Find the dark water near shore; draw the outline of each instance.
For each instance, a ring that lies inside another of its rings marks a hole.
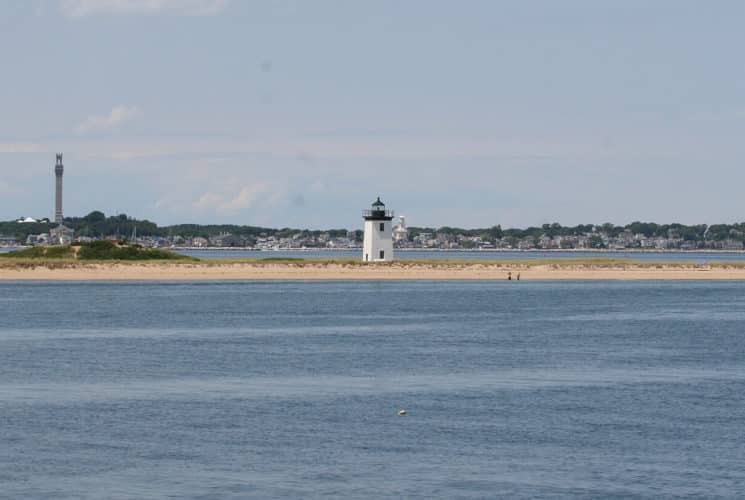
[[[436,250],[396,250],[395,255],[397,259],[425,259],[508,260],[560,259],[591,259],[600,258],[642,261],[690,262],[703,264],[709,262],[745,262],[745,252],[681,252],[601,251],[473,251],[451,250],[442,251]],[[240,249],[199,249],[195,250],[177,249],[176,252],[203,259],[263,259],[270,258],[329,259],[348,258],[361,259],[361,250],[289,250],[263,251]]]
[[[479,251],[410,249],[412,250],[395,250],[396,259],[410,259],[441,260],[445,259],[474,260],[524,260],[547,259],[625,259],[644,262],[654,261],[663,262],[688,262],[702,264],[714,262],[745,262],[745,252],[714,251],[710,252],[680,251],[565,251],[558,250],[548,251]],[[346,258],[361,259],[361,250],[278,250],[220,249],[213,248],[197,249],[188,249],[176,248],[175,252],[202,259],[270,259],[283,258],[306,259],[342,259]],[[16,250],[12,248],[0,248],[0,254]]]
[[[645,497],[733,498],[745,493],[745,447],[741,444],[745,420],[745,283],[610,283],[451,283],[16,283],[0,282],[0,498],[381,498],[610,498]],[[409,416],[397,417],[398,408],[406,408]]]

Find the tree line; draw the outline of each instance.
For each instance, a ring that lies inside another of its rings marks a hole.
[[[231,234],[249,239],[253,239],[263,236],[288,237],[300,233],[306,236],[319,236],[323,233],[327,233],[333,238],[347,236],[347,229],[315,230],[307,230],[288,228],[272,228],[244,225],[213,225],[181,224],[161,227],[149,220],[139,220],[123,214],[107,217],[102,211],[94,211],[83,217],[66,217],[63,221],[64,225],[74,230],[76,236],[99,238],[112,237],[123,240],[130,239],[135,233],[139,237],[179,237],[187,238],[202,237],[207,238],[223,234]],[[20,223],[16,221],[0,222],[0,235],[11,236],[24,241],[31,234],[47,233],[57,225],[53,222],[45,223]]]
[[[452,236],[479,237],[485,241],[494,241],[506,238],[513,239],[539,238],[543,236],[551,237],[564,236],[583,236],[597,234],[604,234],[613,239],[626,232],[636,235],[640,234],[647,238],[677,238],[686,241],[720,241],[729,239],[741,241],[745,241],[745,223],[707,225],[703,224],[695,225],[686,225],[677,223],[667,224],[661,224],[646,222],[633,222],[623,226],[606,223],[598,225],[590,224],[582,224],[574,226],[563,226],[558,223],[547,224],[525,228],[514,228],[504,229],[499,225],[488,228],[474,229],[465,229],[453,227],[430,228],[424,227],[409,227],[410,238],[424,233],[437,234],[444,234]]]
[[[503,229],[500,224],[487,228],[468,229],[453,227],[408,227],[410,239],[424,233],[446,235],[453,237],[479,237],[485,241],[494,241],[506,238],[513,240],[531,238],[604,234],[610,237],[616,237],[625,232],[643,235],[648,238],[677,238],[687,241],[715,241],[730,240],[745,241],[745,223],[707,225],[659,224],[648,222],[633,222],[623,226],[607,223],[598,225],[584,224],[573,226],[563,226],[558,223],[547,224],[522,229],[514,228]],[[114,237],[118,239],[129,239],[134,234],[145,237],[177,237],[188,238],[201,237],[208,238],[222,234],[231,234],[251,240],[261,237],[273,236],[279,238],[290,237],[299,233],[303,236],[319,236],[325,232],[332,238],[347,237],[347,229],[314,230],[287,228],[273,228],[245,225],[215,225],[181,224],[161,227],[149,220],[140,220],[121,214],[107,217],[102,211],[94,211],[83,217],[69,217],[64,219],[64,225],[74,230],[76,235],[94,238]],[[13,236],[23,241],[31,234],[47,233],[57,224],[51,223],[23,223],[9,221],[0,223],[0,235]],[[361,239],[362,233],[358,229],[355,233],[356,239]]]

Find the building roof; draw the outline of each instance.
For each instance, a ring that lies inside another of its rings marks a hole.
[[[50,234],[55,234],[66,233],[70,234],[74,233],[74,230],[65,226],[61,224],[56,227],[51,229],[50,230]]]

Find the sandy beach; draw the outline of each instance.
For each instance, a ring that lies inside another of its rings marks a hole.
[[[12,266],[0,264],[0,280],[51,280],[112,281],[123,280],[185,281],[260,280],[506,280],[510,272],[515,281],[519,273],[520,280],[745,280],[745,267],[726,264],[702,266],[682,264],[624,264],[606,265],[570,263],[564,264],[493,264],[475,263],[453,264],[395,262],[388,264],[325,263],[321,262],[304,263],[88,263],[75,262],[59,265]]]

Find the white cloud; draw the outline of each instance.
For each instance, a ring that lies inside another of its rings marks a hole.
[[[34,14],[36,17],[40,17],[44,15],[45,13],[45,7],[43,3],[38,3],[37,1],[34,5]]]
[[[60,5],[62,12],[69,17],[82,17],[90,15],[103,14],[125,15],[132,14],[152,15],[163,14],[200,16],[220,14],[226,7],[230,0],[61,0]]]
[[[138,117],[143,113],[135,106],[130,107],[123,105],[119,105],[112,108],[110,112],[106,115],[89,115],[76,129],[78,133],[83,133],[87,132],[107,129],[115,127],[120,124],[131,120]]]
[[[258,182],[253,184],[244,186],[238,191],[217,192],[213,191],[204,193],[193,203],[193,207],[198,210],[214,211],[221,214],[234,214],[243,210],[251,208],[261,199],[271,192],[270,186],[262,182]]]
[[[42,145],[33,143],[0,143],[0,153],[37,153],[47,151]]]

